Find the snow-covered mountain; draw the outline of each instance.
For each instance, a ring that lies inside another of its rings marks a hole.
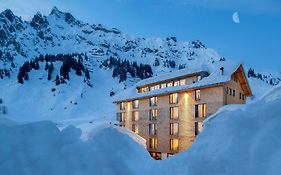
[[[114,107],[110,96],[146,77],[181,68],[193,69],[207,66],[215,68],[219,63],[232,64],[231,61],[220,55],[216,50],[208,48],[200,41],[182,42],[177,41],[177,37],[157,38],[141,38],[128,35],[115,28],[109,28],[100,24],[96,25],[88,24],[76,19],[69,13],[60,12],[57,8],[53,8],[51,12],[48,16],[44,16],[39,13],[35,14],[31,21],[24,21],[19,17],[14,15],[11,10],[6,10],[0,14],[0,96],[3,100],[3,104],[7,106],[7,115],[11,118],[19,120],[63,119],[76,118],[89,118],[93,119],[110,118],[114,120]],[[45,59],[47,54],[52,56],[59,54],[75,54],[80,55],[73,58],[78,60],[81,56],[83,66],[82,74],[78,75],[74,68],[70,69],[69,78],[66,82],[56,86],[56,76],[61,74],[61,68],[64,63],[63,59],[56,59],[47,63],[46,59],[40,60],[44,55]],[[250,80],[254,87],[259,87],[253,92],[259,95],[266,90],[274,85],[279,83],[281,77],[280,73],[275,74],[263,73],[261,78],[256,71],[257,77],[253,76]],[[24,63],[31,60],[38,63],[37,68],[28,71],[28,80],[24,80],[23,84],[18,83],[18,74],[23,67]],[[136,69],[141,69],[141,75],[130,72],[127,68],[117,72],[113,79],[114,69],[120,63],[127,66]],[[84,82],[86,73],[84,69],[88,69],[90,73],[90,83],[93,87]],[[52,61],[54,67],[52,71],[48,73],[49,69],[44,69],[46,62],[49,66]],[[112,64],[109,60],[119,61],[118,64]],[[152,73],[149,73],[151,68]],[[131,65],[138,65],[134,67]]]

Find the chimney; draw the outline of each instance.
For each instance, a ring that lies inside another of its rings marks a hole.
[[[224,75],[224,67],[222,67],[220,68],[221,74],[222,75]]]

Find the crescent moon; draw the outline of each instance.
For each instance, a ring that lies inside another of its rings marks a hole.
[[[235,23],[239,24],[240,22],[240,20],[238,12],[236,12],[234,13],[233,14],[232,18],[234,22]]]

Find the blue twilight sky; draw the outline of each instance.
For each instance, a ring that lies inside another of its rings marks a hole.
[[[141,37],[160,37],[175,36],[180,40],[194,40],[199,39],[209,47],[218,50],[221,55],[232,59],[243,60],[246,65],[253,66],[262,70],[272,70],[281,71],[281,0],[182,0],[78,0],[0,0],[0,11],[9,8],[16,14],[21,16],[25,19],[30,19],[38,11],[44,14],[48,14],[53,6],[56,6],[63,11],[69,11],[77,18],[86,22],[93,23],[100,23],[110,27],[115,27],[129,34]],[[235,11],[239,11],[240,19],[240,24],[233,23],[232,15]]]

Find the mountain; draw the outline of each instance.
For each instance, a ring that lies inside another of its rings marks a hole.
[[[114,120],[114,109],[111,96],[145,78],[173,70],[185,68],[190,69],[205,67],[214,69],[223,64],[232,64],[232,61],[223,57],[216,50],[206,47],[201,41],[179,42],[176,37],[158,38],[143,38],[131,36],[115,28],[106,27],[100,24],[89,24],[78,20],[69,13],[60,11],[55,6],[49,15],[45,16],[39,13],[35,14],[31,21],[24,21],[10,10],[6,10],[0,13],[0,97],[7,108],[7,115],[11,118],[23,121],[48,119],[55,120],[84,118],[96,120],[105,119]],[[281,77],[280,73],[260,73],[251,69],[248,74],[255,94],[259,96],[266,90],[279,83]]]

